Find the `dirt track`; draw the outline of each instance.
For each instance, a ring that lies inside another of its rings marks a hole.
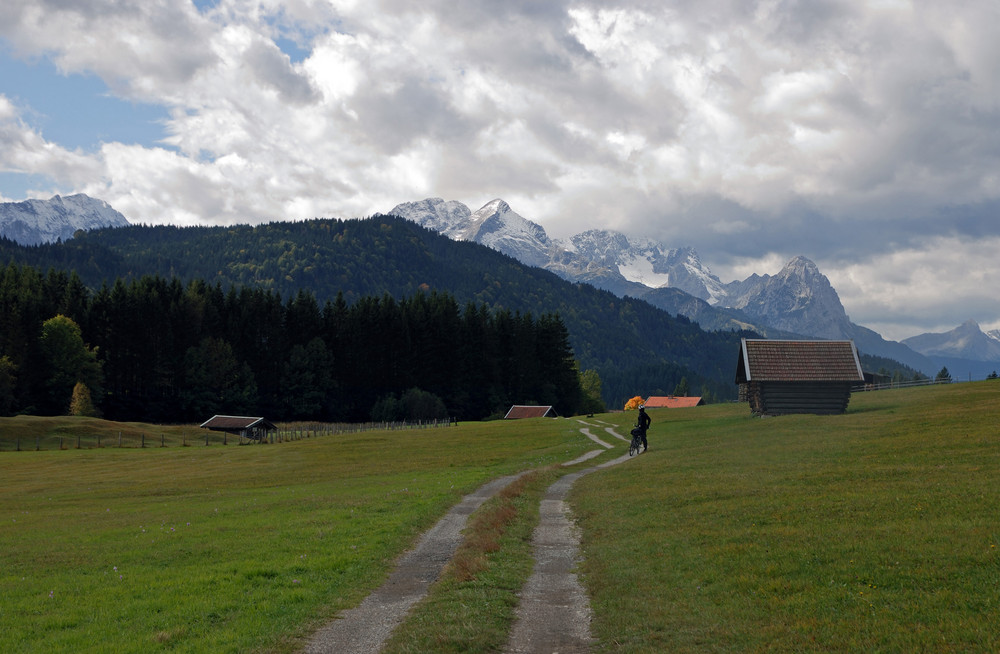
[[[579,537],[568,514],[565,497],[573,483],[584,474],[629,460],[628,454],[605,463],[566,475],[549,488],[540,505],[540,522],[533,535],[535,569],[521,592],[521,600],[506,651],[512,653],[586,652],[591,642],[589,601],[574,572],[579,555]],[[314,634],[303,650],[309,654],[377,653],[412,606],[425,595],[461,542],[461,533],[470,514],[484,502],[516,479],[517,475],[494,480],[467,496],[422,537],[415,549],[405,555],[387,581],[355,608],[344,612]],[[563,465],[580,463],[603,452],[596,450]],[[583,434],[605,448],[613,447],[594,436],[584,426]],[[607,432],[616,438],[626,440],[607,427]]]
[[[540,505],[540,521],[533,535],[535,566],[534,571],[522,590],[515,623],[506,650],[509,654],[587,652],[592,641],[589,625],[591,617],[589,600],[574,571],[579,559],[579,535],[570,517],[565,498],[573,483],[580,477],[596,470],[630,460],[626,454],[609,462],[564,476],[549,488]]]

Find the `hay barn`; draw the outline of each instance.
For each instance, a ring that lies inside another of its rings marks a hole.
[[[740,397],[749,402],[752,412],[757,415],[776,415],[800,413],[827,414],[839,414],[846,410],[850,398],[852,386],[865,383],[857,349],[852,341],[806,341],[742,339],[736,373],[736,383],[740,385]]]
[[[544,406],[513,405],[503,419],[518,419],[542,417],[559,417],[551,405]]]
[[[263,441],[267,436],[267,432],[278,429],[274,424],[262,417],[229,416],[225,415],[216,415],[200,425],[201,428],[224,432],[252,440]]]

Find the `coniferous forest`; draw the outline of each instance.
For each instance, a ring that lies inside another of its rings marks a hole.
[[[74,398],[68,371],[55,383],[56,341],[76,352],[80,379],[96,405],[108,418],[168,421],[202,420],[213,413],[249,412],[278,419],[362,420],[443,413],[463,419],[478,419],[506,411],[512,403],[552,404],[564,415],[589,408],[579,378],[600,378],[601,398],[612,408],[635,394],[668,394],[682,384],[711,401],[735,397],[734,371],[740,333],[706,332],[685,318],[672,316],[644,302],[569,282],[477,244],[456,242],[398,217],[378,216],[361,220],[319,220],[251,226],[189,228],[134,226],[80,233],[66,242],[24,247],[0,238],[0,370],[0,413],[63,413]]]
[[[0,271],[0,413],[66,414],[79,381],[85,386],[94,405],[109,419],[167,422],[202,421],[216,413],[263,414],[276,419],[351,421],[446,418],[479,419],[507,409],[513,402],[551,404],[564,414],[578,412],[583,397],[566,327],[557,316],[491,311],[480,303],[460,307],[450,294],[421,292],[398,301],[388,295],[362,298],[350,306],[341,296],[320,306],[312,294],[302,290],[285,302],[273,291],[257,288],[222,288],[197,279],[187,284],[151,275],[103,287],[91,295],[77,275],[11,264]]]

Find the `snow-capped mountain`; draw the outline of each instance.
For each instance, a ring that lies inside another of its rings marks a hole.
[[[441,198],[429,198],[421,201],[409,202],[398,205],[389,214],[398,215],[414,222],[430,230],[441,233],[455,240],[462,240],[461,233],[471,218],[471,210],[463,203],[456,201],[446,201]]]
[[[691,247],[670,249],[651,239],[633,238],[612,230],[588,230],[563,241],[550,239],[543,228],[513,211],[507,203],[497,198],[473,213],[462,203],[434,198],[399,204],[388,213],[409,219],[457,240],[467,240],[489,246],[529,265],[545,268],[570,281],[585,282],[617,294],[641,298],[671,313],[684,315],[710,329],[747,329],[756,328],[828,338],[842,338],[850,323],[834,289],[813,263],[803,258],[794,258],[778,276],[753,276],[741,282],[725,284],[706,267]]]
[[[129,224],[125,217],[106,202],[83,194],[64,197],[57,195],[48,200],[28,200],[20,202],[0,203],[0,235],[24,245],[31,245],[71,238],[77,230],[88,230],[106,227],[125,226]]]
[[[388,213],[409,219],[457,240],[469,240],[489,246],[530,265],[543,267],[570,281],[587,283],[619,295],[640,298],[672,314],[685,316],[709,330],[749,329],[771,338],[798,338],[852,339],[864,353],[892,358],[931,375],[935,363],[901,343],[887,341],[872,330],[853,324],[829,281],[811,260],[795,256],[777,275],[752,275],[745,280],[724,283],[702,263],[692,247],[670,249],[650,239],[632,238],[612,230],[589,230],[565,240],[550,240],[542,227],[514,212],[507,203],[496,199],[474,213],[461,203],[434,198],[398,205]]]
[[[597,262],[608,268],[615,269],[626,279],[651,288],[668,287],[680,289],[693,296],[713,304],[718,303],[725,295],[721,281],[705,266],[692,248],[667,249],[661,243],[648,239],[630,238],[618,232],[607,230],[590,230],[571,237],[572,249],[585,259]]]
[[[854,330],[839,297],[829,281],[809,259],[800,256],[793,258],[777,275],[754,275],[741,282],[733,282],[726,286],[725,305],[741,310],[752,318],[779,329],[825,339],[843,339]]]
[[[552,245],[544,229],[539,225],[520,216],[503,200],[495,199],[473,213],[459,235],[459,239],[477,242],[509,255],[528,265],[544,267],[550,259],[549,252]]]
[[[975,320],[969,320],[951,331],[942,333],[926,333],[905,339],[901,342],[924,355],[942,357],[954,357],[982,361],[1000,362],[1000,330],[995,330],[984,334]]]
[[[518,214],[503,200],[495,199],[474,212],[462,203],[434,197],[422,201],[402,203],[387,212],[413,221],[456,240],[472,241],[492,248],[529,265],[546,268],[570,281],[586,281],[602,288],[606,287],[594,281],[607,276],[612,278],[612,286],[627,282],[620,275],[581,257],[564,243],[551,240],[542,227]]]

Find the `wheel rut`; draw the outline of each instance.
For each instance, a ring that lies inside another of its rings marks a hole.
[[[589,600],[576,575],[575,568],[579,560],[579,534],[569,514],[565,498],[575,481],[586,474],[630,460],[627,454],[601,464],[563,476],[548,489],[540,504],[540,521],[533,534],[535,566],[521,593],[515,621],[505,651],[511,654],[586,652],[592,642],[589,626],[591,617]],[[395,628],[401,624],[412,606],[422,599],[457,549],[469,515],[491,497],[525,473],[495,479],[465,497],[422,537],[415,548],[403,556],[384,584],[373,592],[357,607],[344,611],[312,635],[302,651],[308,654],[368,654],[380,651]],[[607,450],[595,450],[562,465],[574,465],[592,458]],[[606,449],[613,447],[594,436],[584,426],[580,432]],[[617,439],[626,440],[609,427],[604,429]]]

